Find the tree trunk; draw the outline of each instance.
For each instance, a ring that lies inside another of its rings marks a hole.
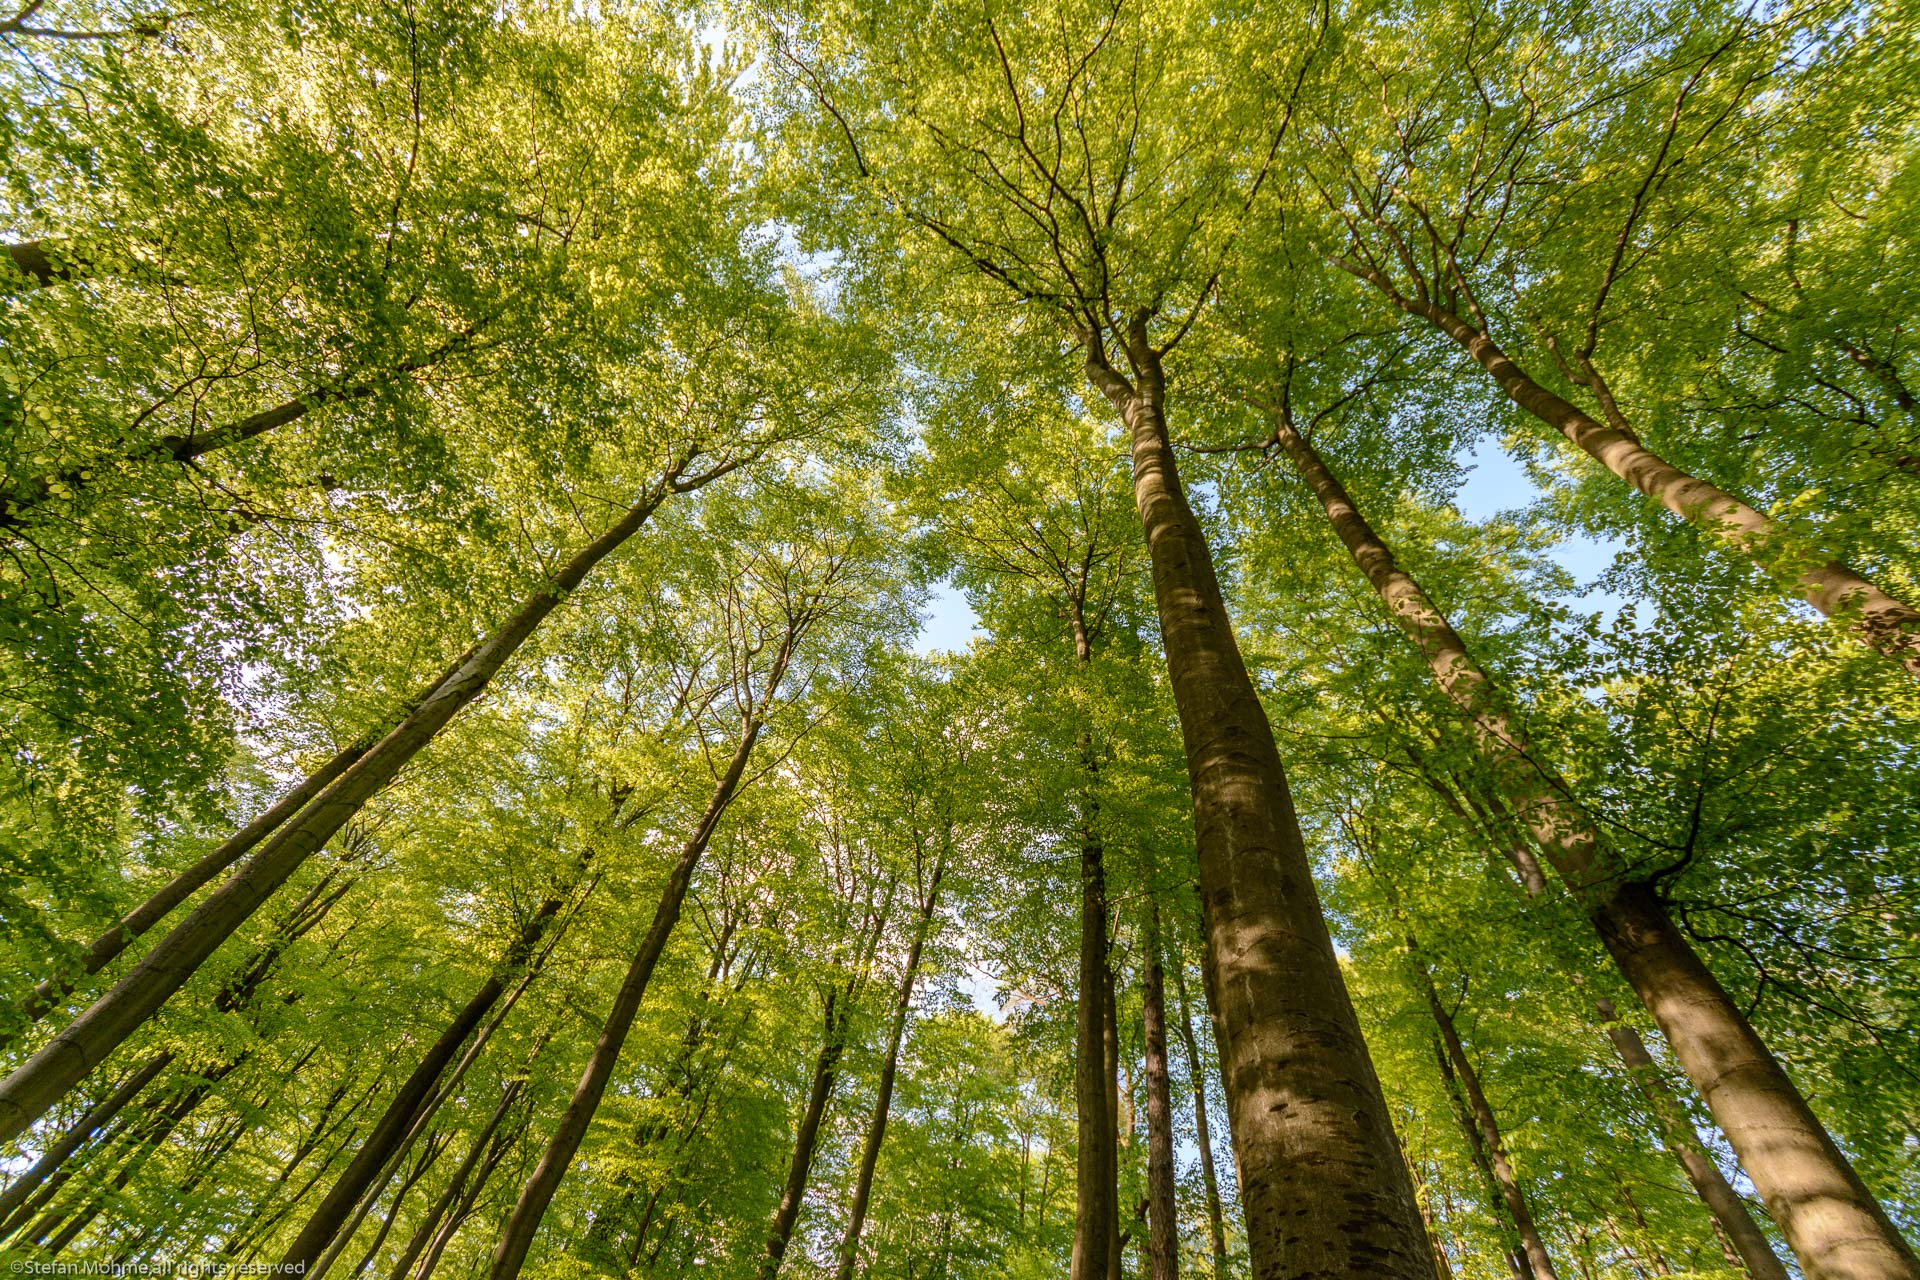
[[[0,1241],[16,1226],[12,1219],[32,1195],[67,1159],[117,1116],[126,1105],[173,1060],[172,1051],[161,1051],[117,1088],[110,1096],[94,1106],[63,1133],[59,1139],[44,1150],[35,1163],[14,1178],[0,1195]]]
[[[1147,902],[1143,982],[1143,1031],[1147,1101],[1149,1239],[1147,1280],[1176,1280],[1178,1273],[1178,1244],[1175,1195],[1175,1175],[1172,1111],[1158,905],[1150,894]]]
[[[1660,1071],[1637,1031],[1619,1018],[1612,1002],[1602,996],[1595,1004],[1605,1031],[1627,1069],[1650,1104],[1669,1143],[1695,1189],[1753,1280],[1788,1280],[1788,1274],[1743,1201],[1711,1159],[1701,1150],[1690,1122],[1660,1076]]]
[[[1176,997],[1180,1019],[1178,1025],[1186,1056],[1194,1102],[1197,1142],[1208,1215],[1209,1235],[1213,1264],[1213,1280],[1224,1280],[1227,1269],[1227,1254],[1224,1230],[1224,1216],[1212,1146],[1206,1099],[1206,1075],[1192,1023],[1186,985],[1184,961],[1177,956],[1173,968]]]
[[[1393,556],[1307,442],[1278,413],[1275,435],[1321,502],[1341,539],[1402,628],[1420,649],[1441,688],[1469,720],[1477,748],[1512,809],[1584,908],[1611,957],[1667,1038],[1812,1280],[1920,1280],[1920,1264],[1769,1050],[1678,929],[1651,886],[1624,879],[1608,864],[1599,834],[1554,776],[1533,759],[1524,734],[1502,708],[1500,691],[1416,581],[1397,566]]]
[[[429,1049],[388,1104],[357,1153],[280,1260],[283,1273],[306,1275],[327,1249],[341,1227],[413,1130],[414,1122],[429,1095],[465,1043],[505,992],[510,972],[525,961],[563,904],[562,896],[554,894],[546,898],[509,947],[493,974],[484,982]]]
[[[1454,1075],[1462,1086],[1495,1183],[1512,1222],[1518,1230],[1525,1257],[1536,1280],[1558,1280],[1557,1271],[1531,1214],[1530,1206],[1507,1154],[1497,1121],[1451,1017],[1440,1000],[1429,973],[1416,950],[1415,957],[1424,994]]]
[[[1105,1176],[1115,1210],[1110,1222],[1107,1280],[1124,1280],[1124,1248],[1131,1237],[1131,1230],[1122,1232],[1118,1181],[1119,1159],[1123,1138],[1130,1141],[1131,1125],[1122,1126],[1118,1035],[1119,1029],[1111,946],[1108,942],[1100,992],[1104,1007],[1103,1024],[1103,1087],[1107,1133],[1108,1164]]]
[[[83,959],[83,973],[88,976],[100,971],[134,941],[212,879],[223,872],[302,809],[317,794],[366,753],[366,744],[357,744],[341,750],[315,772],[227,840],[182,872],[92,942]],[[23,1012],[30,1023],[40,1019],[78,983],[50,978],[40,983],[23,1004]]]
[[[1675,467],[1646,447],[1631,431],[1603,424],[1536,382],[1491,339],[1453,312],[1430,301],[1402,296],[1382,275],[1342,263],[1345,270],[1381,288],[1399,309],[1429,320],[1478,362],[1517,405],[1560,433],[1623,480],[1681,517],[1765,564],[1766,553],[1781,541],[1781,532],[1769,517],[1715,486]],[[1821,613],[1844,621],[1864,643],[1902,664],[1910,673],[1920,676],[1920,610],[1895,598],[1842,563],[1829,561],[1794,569],[1793,588]]]
[[[861,1154],[838,1263],[837,1280],[853,1280],[860,1241],[886,1128],[914,985],[925,942],[930,932],[945,864],[944,850],[933,868],[927,892],[922,900],[920,921],[911,941],[895,1003],[888,1047],[880,1070],[873,1116]]]
[[[820,1129],[836,1083],[837,1066],[844,1049],[844,1022],[850,1012],[836,1001],[851,1000],[850,990],[836,989],[829,991],[825,1000],[823,1041],[815,1063],[809,1095],[797,1132],[787,1177],[766,1246],[766,1257],[759,1272],[760,1280],[775,1280],[799,1217],[817,1147]]]
[[[1108,1101],[1107,1041],[1109,1033],[1104,996],[1107,966],[1106,915],[1103,844],[1091,822],[1082,820],[1080,868],[1080,930],[1075,1062],[1076,1158],[1076,1216],[1070,1267],[1070,1280],[1107,1280],[1113,1259],[1118,1213],[1116,1188],[1112,1173],[1115,1166],[1115,1138]]]
[[[1361,1274],[1385,1280],[1431,1280],[1431,1260],[1406,1170],[1398,1154],[1387,1109],[1338,966],[1272,733],[1234,640],[1205,537],[1182,489],[1164,421],[1164,378],[1159,353],[1148,346],[1144,316],[1131,325],[1126,344],[1135,380],[1131,384],[1108,365],[1096,340],[1087,341],[1087,373],[1129,427],[1136,502],[1151,556],[1153,585],[1193,793],[1201,898],[1226,1051],[1222,1062],[1254,1280]]]
[[[581,1078],[539,1162],[524,1187],[506,1223],[491,1264],[491,1280],[511,1280],[518,1275],[540,1221],[583,1138],[607,1086],[654,969],[677,922],[691,878],[719,822],[739,788],[763,724],[757,717],[750,718],[703,814],[683,848],[663,890],[650,927],[634,957],[601,1030]],[[785,664],[784,656],[769,688],[776,687]]]
[[[196,970],[313,852],[317,851],[488,685],[489,681],[569,592],[577,588],[594,566],[639,530],[674,485],[670,477],[655,485],[610,529],[575,555],[557,575],[530,595],[512,617],[470,653],[457,669],[380,741],[320,793],[87,1011],[0,1083],[0,1142],[18,1136],[147,1020]]]

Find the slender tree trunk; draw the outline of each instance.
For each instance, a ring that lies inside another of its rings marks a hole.
[[[1184,962],[1176,956],[1173,972],[1179,1016],[1178,1026],[1186,1056],[1194,1102],[1197,1142],[1208,1215],[1209,1235],[1213,1264],[1213,1280],[1224,1280],[1227,1269],[1227,1253],[1224,1228],[1224,1217],[1212,1145],[1206,1098],[1206,1074],[1192,1023],[1186,985]]]
[[[1103,1004],[1102,1085],[1106,1131],[1105,1149],[1109,1160],[1103,1177],[1115,1210],[1110,1219],[1107,1280],[1124,1280],[1124,1248],[1132,1233],[1121,1231],[1118,1185],[1119,1157],[1122,1135],[1130,1132],[1120,1124],[1118,1020],[1111,947],[1103,944],[1104,962],[1099,996]]]
[[[157,1054],[119,1086],[110,1096],[94,1106],[63,1133],[59,1139],[44,1150],[35,1163],[14,1178],[0,1195],[0,1241],[16,1225],[12,1220],[33,1193],[68,1159],[121,1112],[126,1105],[173,1060],[171,1050]]]
[[[1509,1216],[1505,1211],[1505,1196],[1491,1161],[1484,1134],[1461,1088],[1451,1057],[1436,1028],[1433,1038],[1433,1050],[1457,1122],[1473,1164],[1481,1177],[1490,1213],[1500,1234],[1504,1257],[1514,1280],[1534,1280],[1528,1256]]]
[[[192,866],[184,870],[127,915],[95,939],[83,958],[82,968],[85,975],[98,973],[130,944],[215,877],[228,869],[262,840],[274,832],[367,751],[366,744],[358,744],[339,751],[317,771]],[[28,1022],[38,1021],[78,984],[74,981],[52,978],[41,982],[22,1005]]]
[[[933,867],[928,888],[922,900],[920,919],[911,942],[896,997],[888,1045],[879,1076],[874,1111],[862,1151],[848,1213],[848,1220],[840,1251],[836,1280],[853,1280],[857,1261],[859,1243],[868,1209],[877,1163],[883,1144],[913,990],[925,942],[930,932],[945,864],[944,850]]]
[[[432,1091],[465,1043],[503,995],[511,972],[526,961],[563,904],[560,894],[547,897],[514,940],[494,972],[461,1009],[397,1091],[352,1160],[280,1260],[282,1272],[305,1275],[317,1262],[379,1175],[395,1157]]]
[[[595,565],[639,530],[673,486],[671,479],[656,485],[605,533],[575,555],[553,579],[530,595],[512,617],[472,651],[457,669],[376,745],[323,789],[294,820],[281,828],[240,869],[151,950],[125,977],[82,1015],[0,1083],[0,1142],[18,1136],[101,1062],[166,1002],[198,968],[311,854],[319,849],[480,693],[567,593],[578,587]]]
[[[835,989],[828,992],[825,1004],[823,1041],[815,1062],[809,1094],[796,1134],[795,1145],[782,1195],[766,1245],[766,1257],[759,1272],[760,1280],[775,1280],[802,1207],[824,1117],[834,1089],[838,1064],[844,1049],[844,1023],[849,1011],[838,1001],[851,999],[850,989]]]
[[[1634,1222],[1638,1236],[1645,1243],[1655,1275],[1672,1276],[1672,1270],[1652,1235],[1651,1230],[1628,1185],[1623,1180],[1619,1183],[1623,1203],[1625,1203]]]
[[[1113,1259],[1113,1238],[1117,1231],[1117,1198],[1111,1170],[1115,1167],[1114,1134],[1107,1099],[1107,1040],[1109,1032],[1103,995],[1106,970],[1106,902],[1103,843],[1090,821],[1082,820],[1080,867],[1080,937],[1076,1017],[1075,1102],[1077,1132],[1075,1225],[1070,1266],[1071,1280],[1107,1280]]]
[[[691,878],[720,820],[738,790],[763,724],[756,716],[748,720],[733,756],[718,781],[707,808],[681,851],[661,895],[652,924],[635,955],[568,1106],[505,1225],[491,1265],[492,1280],[511,1280],[518,1275],[542,1217],[586,1132],[606,1088],[652,974],[676,924]],[[769,687],[768,699],[786,665],[784,656]]]
[[[1502,707],[1502,693],[1415,580],[1405,573],[1331,473],[1282,413],[1275,415],[1276,437],[1319,498],[1337,533],[1404,631],[1422,651],[1437,683],[1469,720],[1476,745],[1501,791],[1544,854],[1576,895],[1616,965],[1661,1028],[1812,1280],[1920,1280],[1920,1267],[1878,1201],[1872,1196],[1773,1055],[1679,930],[1651,886],[1622,878],[1610,867],[1597,831],[1554,776],[1533,759],[1524,734]]]
[[[1447,1062],[1463,1089],[1501,1199],[1519,1233],[1525,1257],[1536,1280],[1558,1280],[1557,1271],[1532,1216],[1530,1206],[1506,1152],[1495,1115],[1485,1095],[1477,1073],[1465,1051],[1451,1016],[1443,1005],[1423,961],[1418,961],[1415,953],[1424,994],[1444,1047]]]
[[[1478,362],[1517,405],[1560,433],[1624,481],[1684,519],[1762,562],[1783,539],[1774,521],[1741,500],[1671,465],[1620,425],[1604,425],[1535,381],[1491,339],[1452,311],[1424,299],[1404,297],[1380,274],[1343,263],[1343,268],[1382,289],[1399,309],[1430,321]],[[1794,569],[1793,588],[1822,613],[1843,620],[1865,644],[1901,663],[1910,672],[1920,677],[1920,609],[1897,599],[1844,564],[1830,561]]]
[[[1385,1104],[1335,957],[1272,732],[1234,640],[1205,536],[1182,490],[1164,419],[1164,379],[1159,354],[1146,342],[1144,317],[1132,324],[1126,342],[1135,380],[1130,383],[1108,365],[1096,340],[1087,340],[1087,373],[1130,429],[1135,497],[1151,557],[1155,599],[1192,785],[1204,926],[1225,1044],[1222,1064],[1254,1280],[1362,1274],[1382,1280],[1431,1280],[1431,1257]]]
[[[1660,1071],[1637,1031],[1619,1018],[1611,1001],[1603,997],[1595,1002],[1603,1027],[1626,1068],[1650,1104],[1668,1141],[1694,1188],[1753,1280],[1788,1280],[1788,1274],[1743,1201],[1711,1159],[1701,1150],[1690,1122],[1660,1076]]]
[[[439,1197],[424,1215],[390,1272],[390,1280],[402,1280],[436,1233],[449,1210],[461,1195],[466,1183],[485,1155],[494,1136],[524,1087],[524,1079],[508,1081],[503,1089],[500,1101]]]
[[[1176,1280],[1178,1273],[1178,1231],[1176,1218],[1174,1149],[1159,915],[1158,904],[1150,895],[1147,902],[1143,982],[1143,1031],[1147,1101],[1149,1230],[1148,1280]]]

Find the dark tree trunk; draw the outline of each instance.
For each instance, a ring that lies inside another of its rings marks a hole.
[[[1579,900],[1616,965],[1660,1027],[1813,1280],[1920,1280],[1920,1267],[1877,1200],[1871,1195],[1770,1051],[1679,930],[1652,887],[1623,878],[1611,867],[1598,832],[1555,777],[1534,759],[1522,730],[1505,711],[1501,692],[1416,581],[1404,571],[1315,452],[1282,415],[1276,415],[1276,437],[1322,503],[1336,531],[1409,638],[1422,650],[1437,683],[1467,718],[1477,748],[1514,813]]]
[[[823,1041],[814,1065],[809,1094],[797,1131],[786,1181],[766,1245],[766,1256],[759,1273],[761,1280],[776,1280],[804,1200],[821,1128],[835,1085],[838,1064],[844,1050],[844,1022],[850,1011],[840,1002],[852,999],[847,989],[831,989],[825,997]]]
[[[305,1275],[327,1250],[335,1236],[380,1174],[398,1154],[401,1145],[414,1129],[416,1117],[455,1056],[503,995],[511,972],[526,961],[563,904],[560,894],[547,896],[508,949],[493,975],[486,979],[425,1054],[384,1110],[355,1156],[280,1260],[283,1273]]]
[[[1192,1023],[1185,976],[1185,963],[1176,957],[1173,971],[1179,1015],[1178,1026],[1186,1056],[1194,1103],[1197,1142],[1208,1215],[1209,1237],[1213,1263],[1213,1280],[1224,1280],[1227,1269],[1227,1254],[1224,1226],[1224,1217],[1212,1144],[1206,1097],[1206,1074]]]
[[[156,1055],[118,1087],[110,1096],[94,1106],[63,1133],[59,1139],[44,1150],[35,1163],[19,1174],[0,1195],[0,1241],[18,1225],[12,1220],[32,1195],[68,1159],[121,1112],[125,1106],[171,1062],[174,1055],[170,1050]]]
[[[920,921],[912,939],[895,1001],[887,1049],[879,1074],[874,1111],[863,1148],[848,1212],[848,1222],[840,1249],[836,1280],[854,1280],[860,1240],[869,1203],[878,1160],[884,1140],[900,1054],[917,973],[926,940],[930,932],[945,864],[944,851],[932,870],[930,882],[921,903]]]
[[[1424,994],[1441,1039],[1446,1059],[1463,1090],[1492,1175],[1509,1217],[1518,1231],[1525,1258],[1536,1280],[1558,1280],[1557,1271],[1532,1216],[1531,1208],[1506,1152],[1497,1119],[1485,1095],[1477,1073],[1464,1048],[1452,1018],[1441,1001],[1423,962],[1416,959]]]
[[[1382,1280],[1431,1280],[1431,1260],[1407,1173],[1397,1151],[1387,1109],[1338,966],[1269,723],[1234,640],[1205,536],[1182,490],[1164,419],[1164,380],[1159,353],[1148,345],[1143,316],[1125,339],[1134,381],[1115,373],[1095,339],[1087,339],[1087,374],[1120,415],[1130,432],[1135,496],[1151,558],[1153,586],[1193,792],[1202,910],[1225,1050],[1221,1059],[1254,1280],[1364,1274]]]
[[[1143,982],[1143,1031],[1147,1103],[1148,1162],[1149,1280],[1176,1280],[1178,1273],[1178,1250],[1172,1110],[1158,904],[1150,895],[1147,901]]]
[[[274,832],[365,753],[366,745],[358,744],[336,753],[325,765],[192,866],[184,870],[93,942],[83,958],[84,975],[97,974],[131,943],[215,877],[228,869],[262,840]],[[38,1021],[78,984],[64,979],[51,979],[41,982],[22,1005],[29,1022]]]

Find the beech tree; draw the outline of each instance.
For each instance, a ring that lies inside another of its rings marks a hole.
[[[1920,1280],[1920,685],[1920,426],[1913,344],[1920,21],[1901,3],[1322,2],[1280,10],[1188,0],[519,4],[168,5],[148,0],[27,0],[0,26],[0,1252],[36,1267],[272,1267],[334,1280],[703,1275],[729,1280],[1649,1280]]]

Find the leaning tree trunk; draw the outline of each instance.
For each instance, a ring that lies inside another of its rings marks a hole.
[[[457,669],[394,728],[320,793],[88,1010],[0,1083],[0,1142],[18,1136],[159,1009],[197,969],[313,853],[319,849],[473,700],[567,594],[577,588],[596,564],[639,530],[674,485],[671,477],[650,489],[617,523],[573,557],[550,581],[532,593],[508,621],[471,651]]]
[[[82,960],[82,971],[89,976],[99,972],[130,944],[216,876],[230,868],[263,839],[272,834],[367,751],[364,743],[340,750],[320,768],[239,831],[175,877],[93,941]],[[78,984],[74,980],[50,979],[42,981],[25,1000],[22,1010],[29,1022],[38,1021]]]
[[[528,957],[564,903],[560,894],[548,896],[522,928],[495,969],[426,1052],[379,1117],[360,1149],[283,1255],[279,1269],[286,1274],[306,1275],[320,1259],[364,1196],[414,1130],[416,1117],[455,1056],[506,991],[508,978]]]
[[[694,872],[719,823],[740,786],[763,724],[756,713],[746,724],[733,756],[717,781],[710,801],[682,850],[661,893],[653,921],[631,963],[573,1095],[537,1165],[523,1189],[505,1225],[491,1265],[492,1280],[511,1280],[518,1275],[544,1212],[581,1143],[610,1079],[651,977],[676,924]],[[784,654],[769,685],[768,699],[785,668]]]
[[[1225,1047],[1222,1064],[1254,1280],[1364,1274],[1386,1280],[1431,1280],[1431,1260],[1407,1171],[1398,1154],[1388,1111],[1334,954],[1273,735],[1235,642],[1205,536],[1183,492],[1164,420],[1164,374],[1141,317],[1129,329],[1126,345],[1135,381],[1122,377],[1107,363],[1096,340],[1087,341],[1087,375],[1117,410],[1130,432],[1135,496],[1151,558],[1154,592],[1191,781],[1202,908]]]
[[[1143,1033],[1147,1098],[1149,1263],[1148,1280],[1176,1280],[1178,1273],[1178,1244],[1175,1195],[1175,1174],[1172,1111],[1158,905],[1149,892],[1144,939],[1143,1006]]]
[[[1462,1087],[1493,1178],[1509,1217],[1518,1231],[1524,1255],[1536,1280],[1558,1280],[1558,1273],[1532,1216],[1531,1207],[1507,1154],[1497,1120],[1451,1016],[1441,1002],[1425,964],[1414,951],[1414,958],[1424,995],[1445,1051],[1445,1059]]]
[[[843,997],[851,1001],[850,990],[830,989],[825,1002],[823,1041],[815,1062],[809,1094],[797,1132],[787,1177],[766,1246],[766,1257],[759,1272],[760,1280],[776,1280],[802,1207],[824,1117],[834,1089],[838,1064],[844,1050],[844,1022],[851,1012],[837,1001]]]
[[[1206,1075],[1192,1023],[1185,976],[1185,964],[1177,955],[1173,970],[1179,1017],[1178,1026],[1187,1060],[1189,1079],[1193,1093],[1197,1142],[1208,1215],[1209,1237],[1213,1266],[1213,1280],[1225,1280],[1227,1262],[1223,1209],[1219,1189],[1206,1102]]]
[[[1465,716],[1494,783],[1584,909],[1610,956],[1661,1029],[1812,1280],[1920,1280],[1920,1263],[1740,1009],[1712,975],[1650,885],[1624,878],[1609,863],[1599,833],[1559,780],[1534,760],[1523,732],[1503,708],[1503,694],[1417,582],[1405,572],[1310,445],[1281,414],[1276,416],[1276,438],[1319,499],[1340,538],[1406,635],[1419,647],[1438,685]]]
[[[1713,1161],[1700,1148],[1689,1121],[1661,1078],[1658,1068],[1637,1031],[1619,1018],[1611,1001],[1602,996],[1595,1004],[1605,1031],[1627,1069],[1650,1104],[1674,1152],[1702,1202],[1706,1205],[1753,1280],[1788,1280],[1788,1274],[1746,1206]]]
[[[911,942],[896,997],[887,1049],[879,1075],[873,1116],[864,1144],[849,1208],[847,1226],[840,1249],[836,1280],[853,1280],[860,1241],[878,1161],[884,1139],[913,990],[925,943],[930,932],[945,864],[944,850],[932,870],[929,886],[921,904],[921,917]]]
[[[1767,516],[1710,483],[1682,471],[1646,447],[1632,431],[1601,423],[1538,383],[1494,342],[1491,336],[1435,302],[1403,296],[1381,274],[1342,263],[1349,272],[1376,285],[1404,312],[1427,319],[1477,361],[1516,404],[1560,433],[1618,477],[1689,522],[1764,563],[1768,552],[1784,542],[1783,531]],[[1841,562],[1829,562],[1795,567],[1792,588],[1823,614],[1841,619],[1867,645],[1901,663],[1911,673],[1920,677],[1920,609],[1898,599]]]
[[[166,1050],[157,1054],[118,1087],[110,1096],[94,1106],[43,1151],[34,1164],[16,1176],[0,1195],[0,1241],[11,1231],[13,1217],[43,1183],[68,1159],[121,1112],[130,1101],[173,1060],[173,1051]]]

